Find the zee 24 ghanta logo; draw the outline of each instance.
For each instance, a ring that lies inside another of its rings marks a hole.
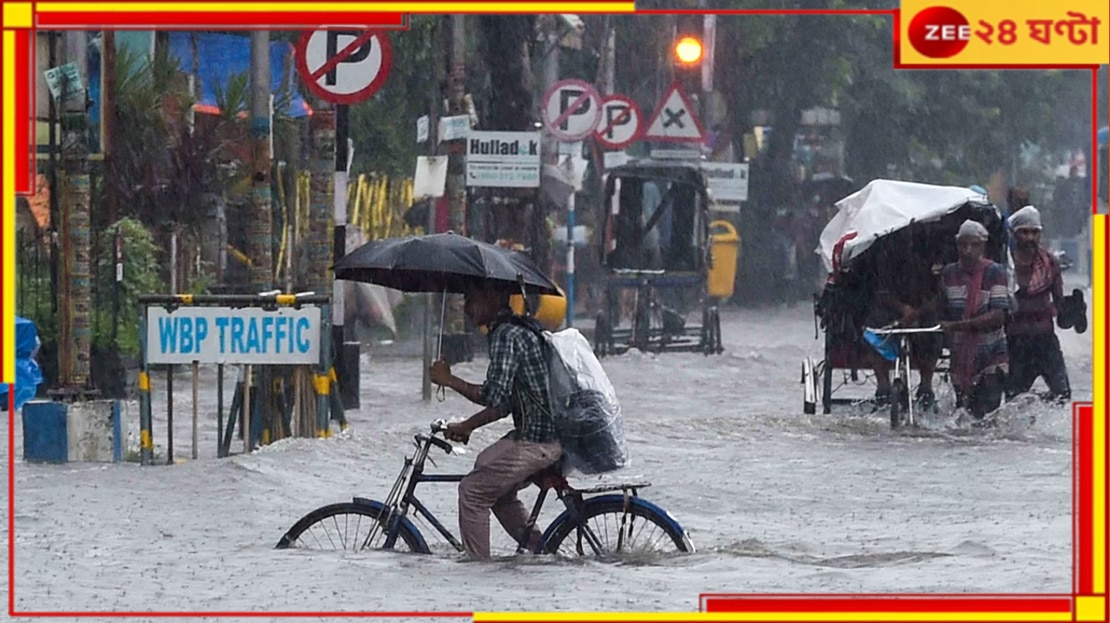
[[[920,10],[911,20],[908,27],[908,39],[915,50],[923,56],[940,59],[950,58],[963,51],[974,37],[986,44],[1008,46],[1016,43],[1024,36],[1030,40],[1047,46],[1055,40],[1063,39],[1072,45],[1098,45],[1098,28],[1101,23],[1100,18],[1073,11],[1061,11],[1063,17],[1055,19],[1025,19],[1022,23],[1008,18],[994,22],[980,19],[974,28],[962,13],[952,7],[934,6]]]

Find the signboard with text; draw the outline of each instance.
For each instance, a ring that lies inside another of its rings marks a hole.
[[[466,173],[466,186],[534,188],[540,186],[540,146],[541,136],[539,132],[471,132],[467,140]]]
[[[187,364],[192,362],[230,364],[317,364],[320,358],[321,312],[319,307],[281,308],[271,311],[258,308],[180,307],[171,312],[163,307],[151,306],[146,309],[147,325],[146,330],[147,362],[153,364]]]

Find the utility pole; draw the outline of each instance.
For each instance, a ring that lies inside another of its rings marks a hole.
[[[437,156],[440,152],[438,125],[440,114],[440,87],[444,73],[445,64],[443,57],[444,50],[440,35],[443,30],[443,22],[439,22],[432,34],[431,41],[427,43],[433,48],[432,57],[434,61],[434,75],[430,83],[428,98],[429,112],[427,148],[429,156]],[[432,347],[433,323],[436,293],[426,293],[424,297],[424,309],[422,397],[423,401],[428,402],[432,399],[432,386],[430,378],[430,368],[434,355]],[[425,230],[425,234],[434,234],[436,227],[436,209],[437,199],[429,196]]]
[[[273,286],[272,233],[272,215],[270,178],[271,174],[270,131],[270,92],[269,31],[251,31],[250,82],[250,97],[251,109],[250,126],[252,171],[251,216],[248,228],[248,249],[251,260],[250,275],[251,294],[271,290]]]
[[[59,307],[59,375],[63,392],[71,396],[80,395],[87,389],[90,379],[90,308],[91,302],[90,279],[90,190],[87,99],[87,90],[63,83],[61,124],[63,135],[63,165],[65,184],[65,195],[62,205],[60,243],[61,276],[60,281],[62,303]],[[86,31],[66,31],[64,35],[64,62],[76,64],[78,75],[83,87],[88,81]]]
[[[462,14],[444,16],[449,23],[450,39],[450,54],[448,62],[447,91],[447,116],[466,114],[465,91],[466,67],[466,16]],[[468,235],[466,224],[465,149],[467,144],[464,140],[452,141],[448,148],[449,157],[445,191],[448,199],[449,228],[459,235]],[[471,359],[463,311],[463,297],[456,294],[448,294],[444,324],[440,331],[444,333],[442,357],[450,364]]]
[[[271,111],[270,107],[271,79],[269,56],[269,32],[260,30],[250,32],[250,103],[251,177],[252,181],[251,212],[248,228],[248,252],[251,262],[249,272],[250,294],[272,291],[273,286],[271,167]],[[252,384],[251,366],[247,366],[244,378],[245,386],[242,430],[245,450],[249,452],[254,447],[253,412],[250,388]],[[264,374],[256,404],[265,405],[268,392]]]
[[[360,401],[359,345],[357,341],[348,343],[345,327],[344,283],[333,279],[333,351],[339,387],[337,389],[344,409],[358,409]],[[333,260],[337,261],[346,254],[346,237],[348,210],[349,105],[337,104],[335,115],[333,192],[334,204]],[[348,425],[342,411],[334,415],[341,423],[343,429]]]

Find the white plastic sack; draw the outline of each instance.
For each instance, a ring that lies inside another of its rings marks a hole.
[[[577,329],[569,328],[555,333],[546,333],[552,352],[550,387],[553,415],[566,456],[566,470],[590,474],[604,473],[627,466],[628,460],[621,409],[612,385],[587,340]]]

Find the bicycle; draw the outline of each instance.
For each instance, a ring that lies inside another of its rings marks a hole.
[[[879,336],[895,336],[897,340],[897,356],[895,360],[894,378],[891,383],[890,396],[890,421],[892,429],[896,429],[905,424],[916,426],[917,420],[914,408],[914,402],[909,395],[911,363],[911,345],[909,337],[914,334],[927,333],[937,333],[942,331],[940,325],[920,328],[902,328],[895,323],[886,327],[878,328],[867,327],[865,330]]]
[[[650,482],[626,482],[580,489],[570,486],[557,465],[530,476],[529,482],[541,488],[523,534],[530,534],[537,521],[549,491],[553,490],[566,508],[546,529],[530,553],[581,556],[590,553],[600,559],[637,553],[693,553],[695,548],[687,533],[671,515],[658,506],[639,497],[639,489],[650,486]],[[406,456],[403,467],[385,502],[356,497],[350,502],[331,504],[315,509],[296,522],[279,540],[276,549],[299,547],[310,549],[359,550],[371,548],[389,550],[404,548],[413,553],[431,554],[427,541],[409,517],[410,511],[424,519],[459,552],[465,551],[462,543],[414,494],[419,483],[458,483],[464,474],[424,474],[424,466],[433,445],[452,455],[455,447],[437,435],[446,430],[446,421],[437,419],[431,425],[431,435],[419,433],[414,436],[417,451],[411,456]],[[518,542],[516,554],[524,553],[528,549],[526,542]],[[615,529],[618,534],[610,535],[608,529]],[[352,527],[355,534],[346,534]]]

